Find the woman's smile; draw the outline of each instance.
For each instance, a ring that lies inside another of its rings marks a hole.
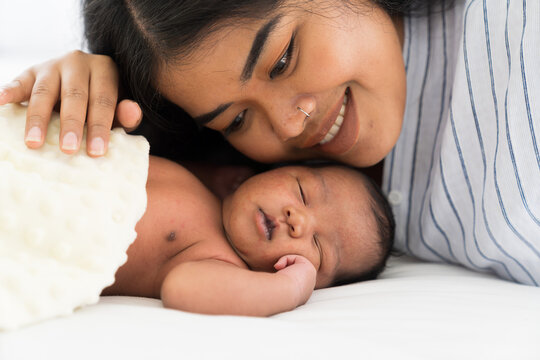
[[[317,151],[334,155],[344,154],[353,148],[358,138],[359,126],[352,97],[350,88],[347,88],[342,96],[332,108],[328,116],[322,120],[318,131],[305,142],[303,146],[305,148],[311,147]]]
[[[330,129],[323,139],[319,144],[322,145],[327,143],[331,141],[339,131],[343,122],[343,121],[345,114],[348,97],[348,91],[346,91],[343,100],[338,116],[337,116],[335,121]]]
[[[315,148],[317,150],[321,152],[333,155],[341,155],[346,153],[354,147],[358,139],[359,127],[358,118],[356,114],[356,110],[350,88],[347,88],[343,97],[342,103],[334,122],[323,138]]]
[[[311,148],[325,143],[331,141],[341,126],[344,118],[340,114],[345,112],[344,106],[347,102],[347,89],[331,108],[329,113],[325,117],[321,119],[319,124],[317,125],[318,129],[313,135],[308,138],[301,147],[304,148]],[[333,135],[329,134],[333,131]]]

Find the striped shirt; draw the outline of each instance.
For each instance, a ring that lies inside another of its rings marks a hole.
[[[403,52],[407,73],[407,102],[402,132],[396,145],[385,161],[383,188],[390,200],[396,219],[396,248],[425,260],[460,264],[475,270],[493,272],[502,278],[521,283],[540,286],[540,0],[458,0],[452,8],[436,12],[428,17],[404,18],[405,36]]]

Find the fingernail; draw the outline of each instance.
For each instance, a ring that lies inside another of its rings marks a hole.
[[[142,119],[143,115],[142,111],[140,107],[141,106],[138,106],[137,102],[136,104],[137,106],[136,111],[137,109],[138,119],[140,121]]]
[[[2,103],[6,101],[6,96],[7,98],[8,93],[6,88],[0,88],[0,102],[2,102]]]
[[[39,127],[35,126],[29,130],[25,139],[26,142],[39,143],[41,142],[42,135],[41,130]]]
[[[20,82],[16,81],[12,81],[12,82],[0,86],[0,96],[7,94],[8,90],[19,86],[20,84]]]
[[[105,145],[104,140],[100,137],[96,137],[91,141],[89,153],[94,156],[100,156],[104,155],[105,151]]]
[[[62,149],[66,150],[71,151],[77,150],[77,137],[75,133],[73,132],[69,132],[64,135],[62,143]]]

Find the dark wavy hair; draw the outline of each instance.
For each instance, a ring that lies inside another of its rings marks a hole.
[[[138,102],[142,109],[144,117],[142,134],[149,135],[152,146],[169,147],[165,141],[152,142],[152,133],[159,129],[183,135],[184,142],[195,133],[195,126],[188,115],[181,109],[160,96],[153,83],[160,64],[171,62],[188,55],[207,35],[223,27],[249,19],[261,18],[282,7],[291,5],[291,1],[277,0],[82,0],[85,36],[88,48],[92,53],[110,56],[118,66],[123,95]],[[391,15],[403,15],[424,12],[443,0],[373,0],[373,5],[382,7]],[[358,7],[353,0],[343,1],[350,7]],[[194,142],[187,141],[186,146],[191,146]]]

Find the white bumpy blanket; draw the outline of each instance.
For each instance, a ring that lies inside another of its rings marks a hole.
[[[149,144],[143,137],[127,135],[122,129],[112,130],[108,154],[102,158],[93,159],[87,156],[85,140],[77,154],[67,155],[61,152],[58,145],[60,123],[58,114],[53,114],[44,146],[38,150],[30,150],[23,144],[26,108],[19,105],[0,106],[0,330],[12,329],[41,320],[71,313],[75,309],[84,305],[96,303],[103,288],[113,283],[115,271],[127,260],[126,249],[136,239],[135,225],[146,209],[146,193],[145,189],[148,167]]]

